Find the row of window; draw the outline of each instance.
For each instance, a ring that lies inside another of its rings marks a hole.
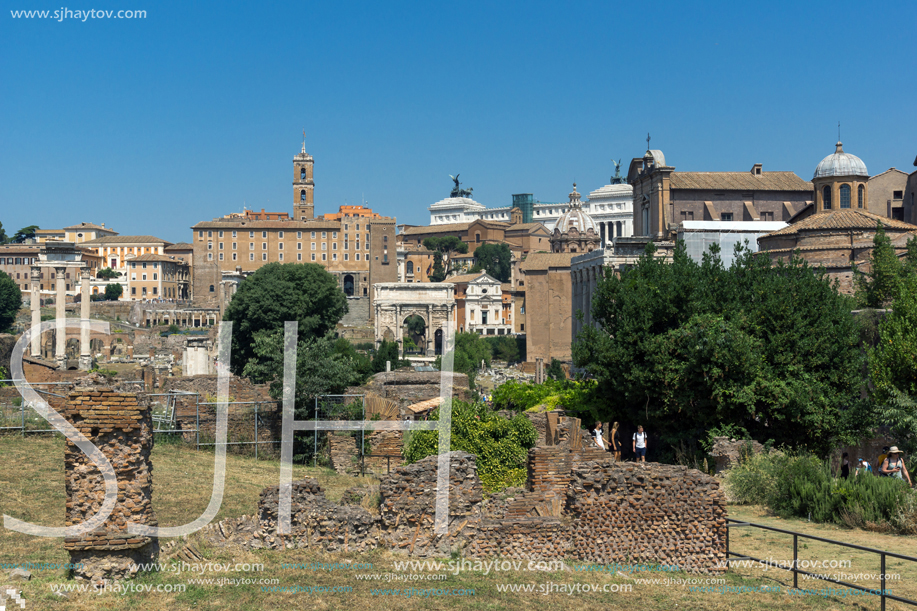
[[[327,239],[328,231],[321,231],[321,239]],[[225,233],[230,233],[221,230],[217,232],[219,238],[223,238]],[[261,231],[261,238],[268,238],[268,231]],[[277,237],[283,239],[285,236],[285,231],[279,231]],[[303,235],[303,231],[297,231],[297,239],[302,239]],[[337,239],[338,235],[338,231],[332,231],[332,239]],[[316,239],[318,231],[311,231],[311,238]],[[214,232],[211,230],[207,230],[207,237],[212,238]],[[231,233],[233,238],[238,237],[238,231],[234,230]],[[249,238],[255,238],[255,231],[249,231]],[[204,238],[204,230],[199,230],[199,238]],[[355,230],[360,231],[360,225],[356,224]],[[388,236],[384,234],[383,241],[387,242]],[[369,235],[367,232],[365,240],[369,240]],[[344,229],[347,230],[348,226],[344,224]],[[347,239],[346,233],[344,238]]]
[[[321,242],[321,250],[326,251],[328,242]],[[218,242],[218,250],[224,250],[224,242]],[[255,250],[255,242],[249,242],[249,250]],[[332,242],[332,250],[338,250],[338,242]],[[311,250],[315,251],[318,243],[311,242]],[[278,250],[284,250],[284,243],[277,243]],[[349,242],[345,240],[343,247],[344,250],[349,249]],[[262,250],[268,250],[268,243],[262,242]],[[355,243],[355,249],[360,250],[360,243],[358,239]],[[302,250],[303,243],[299,242],[296,245],[298,250]],[[213,243],[208,241],[208,250],[213,250]],[[237,242],[232,242],[232,250],[237,250]],[[366,241],[364,249],[369,250],[370,244]]]
[[[851,189],[850,185],[844,184],[839,188],[840,202],[840,209],[851,209]],[[823,209],[828,210],[832,208],[832,191],[830,186],[826,185],[823,189]],[[864,208],[865,204],[865,187],[861,184],[858,188],[858,208]]]

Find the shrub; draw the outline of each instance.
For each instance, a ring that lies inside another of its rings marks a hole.
[[[492,492],[511,486],[520,486],[525,484],[528,449],[534,446],[537,439],[537,432],[529,420],[521,414],[508,420],[482,404],[470,404],[454,399],[452,407],[451,451],[459,450],[474,454],[477,458],[478,473],[485,491]],[[404,457],[410,463],[438,453],[438,431],[414,431],[405,441]],[[439,408],[430,415],[432,420],[439,420]]]

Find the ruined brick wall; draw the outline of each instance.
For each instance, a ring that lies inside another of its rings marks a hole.
[[[367,453],[363,461],[363,471],[368,474],[385,474],[403,464],[402,452],[403,444],[403,432],[399,430],[377,430],[368,435],[365,440]],[[329,432],[327,436],[328,449],[332,468],[339,473],[359,474],[361,470],[360,457],[360,437]]]
[[[565,513],[574,519],[576,526],[570,530],[571,555],[582,560],[605,564],[620,562],[656,563],[679,566],[690,571],[719,572],[718,563],[725,559],[726,521],[726,499],[718,483],[713,477],[685,467],[652,463],[633,464],[604,461],[573,466],[571,484],[568,489]]]
[[[362,394],[368,392],[399,402],[402,407],[440,396],[441,372],[431,372],[395,371],[376,373],[365,386],[348,389],[348,393]],[[470,400],[471,396],[467,375],[456,372],[453,376],[453,397],[465,401]]]
[[[274,486],[264,489],[260,495],[258,520],[262,528],[271,533],[265,541],[267,547],[278,548],[289,542],[298,547],[312,547],[330,551],[367,551],[379,546],[379,528],[373,516],[363,508],[350,505],[341,505],[328,501],[316,480],[309,478],[293,483],[291,498],[291,533],[285,537],[276,534],[278,524],[279,486]]]
[[[127,521],[152,526],[158,525],[152,507],[152,467],[150,456],[153,445],[152,420],[148,403],[136,394],[115,392],[109,387],[81,387],[69,393],[66,407],[62,415],[100,449],[113,465],[118,482],[118,499],[114,510],[100,528],[79,537],[65,539],[65,548],[70,554],[71,562],[83,567],[74,571],[76,577],[97,582],[102,579],[121,579],[132,575],[132,564],[154,562],[159,550],[158,539],[128,534]],[[71,526],[81,523],[93,516],[101,506],[104,497],[105,485],[100,471],[78,447],[68,440],[65,449],[66,525]]]
[[[452,551],[459,549],[475,537],[482,518],[483,489],[478,475],[475,456],[465,452],[455,451],[449,454],[450,462],[448,536],[438,536],[434,534],[435,505],[437,486],[437,469],[438,455],[430,456],[415,463],[398,468],[390,475],[381,477],[380,489],[381,501],[381,527],[386,545],[394,550],[422,556],[447,555]]]

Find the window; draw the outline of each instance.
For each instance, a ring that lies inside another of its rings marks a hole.
[[[152,292],[155,296],[156,295],[158,291],[158,287],[153,286],[155,287],[152,288]]]
[[[131,292],[132,295],[136,295],[136,287],[132,287]],[[98,294],[97,292],[96,294]]]
[[[262,261],[266,261],[267,259],[267,255],[268,254],[264,253],[262,255]]]
[[[321,250],[327,250],[327,243],[325,242],[324,241],[321,245]]]
[[[234,242],[232,244],[232,250],[237,250],[237,244],[238,243]]]
[[[721,221],[732,221],[733,219],[733,214],[731,213],[721,213],[720,218]]]
[[[311,238],[314,239],[316,238],[316,233],[317,232],[313,231],[311,233]]]
[[[302,255],[301,253],[297,253],[297,260],[300,261],[302,260]]]
[[[864,206],[865,192],[865,188],[862,184],[858,188],[858,208],[863,208]],[[900,193],[899,191],[895,193]],[[900,197],[897,199],[901,199]]]
[[[214,285],[210,285],[209,288],[209,292],[213,293],[214,291],[215,293],[215,289]]]
[[[157,280],[158,279],[158,275],[157,273],[153,273],[152,276],[153,276],[152,278],[153,280]]]
[[[219,256],[218,258],[221,262],[222,261],[224,260],[224,256],[222,252],[218,254],[220,255]]]
[[[252,242],[250,242],[250,250],[254,250],[254,243]]]
[[[233,252],[235,253],[232,253],[232,260],[235,261],[237,260],[237,253]]]
[[[413,262],[409,261],[406,264],[406,273],[409,274],[413,275],[414,271],[414,267]]]
[[[774,219],[774,212],[772,211],[762,211],[760,214],[760,220],[763,221],[773,221]]]
[[[316,250],[316,244],[317,243],[313,242],[311,244],[311,250]]]
[[[360,253],[356,253],[355,257],[357,261],[361,260],[361,255]]]
[[[204,232],[201,230],[199,230],[199,238],[203,238],[204,237],[203,234]]]
[[[254,238],[254,231],[250,231],[249,234],[249,236],[250,238]]]
[[[823,189],[823,209],[827,210],[831,209],[831,191],[830,186],[826,185]]]
[[[383,256],[383,263],[387,264],[388,262],[388,256],[389,255],[385,254]]]
[[[281,238],[285,237],[284,236],[284,232],[283,231],[279,231],[278,233],[278,237]]]
[[[898,200],[903,199],[903,191],[899,190],[895,190],[897,191],[893,191],[893,199],[897,199]],[[862,186],[859,188],[862,189]]]
[[[212,261],[213,259],[213,255],[212,253],[208,253],[208,260]]]
[[[211,231],[206,232],[208,233],[208,238],[213,237],[212,234],[213,232]]]
[[[383,241],[386,245],[387,244],[388,238],[387,234],[386,236],[385,234],[383,237]]]
[[[262,244],[262,250],[267,250],[267,244],[268,243],[264,242]]]
[[[284,257],[283,253],[279,253],[278,258],[279,256],[279,261],[283,261],[283,255]]]
[[[344,261],[348,261],[349,260],[349,256],[348,253],[344,253],[343,258]]]
[[[254,254],[252,253],[250,253],[250,259],[248,260],[253,261],[254,261]]]
[[[208,250],[212,250],[212,242],[208,242]]]
[[[266,231],[262,231],[262,239],[267,238],[267,233]]]
[[[332,255],[332,259],[333,261],[337,261],[337,253],[333,253]]]
[[[840,209],[849,209],[851,206],[851,188],[849,184],[845,184],[840,186]]]
[[[332,243],[332,248],[333,250],[337,250],[338,244],[335,242]]]
[[[219,250],[223,250],[224,248],[224,244],[225,243],[221,242],[219,244]]]
[[[311,255],[311,261],[316,261],[316,255],[317,254],[313,253]]]
[[[219,231],[219,238],[223,238],[224,237],[224,233],[223,231]]]
[[[237,232],[238,231],[234,230],[232,232],[232,237],[235,238],[237,237]]]
[[[327,259],[327,255],[324,253],[322,253],[322,261],[326,261]]]
[[[279,243],[278,245],[278,249],[280,250],[284,250],[283,249],[284,244],[283,243]]]
[[[475,239],[476,243],[480,243],[481,242],[481,238],[480,233],[476,233],[475,235]]]
[[[332,237],[333,239],[337,239],[337,232],[333,232],[332,235]]]

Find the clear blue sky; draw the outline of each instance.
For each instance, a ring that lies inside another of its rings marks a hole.
[[[366,199],[375,210],[409,223],[428,223],[428,205],[448,195],[455,172],[486,206],[509,205],[512,193],[531,192],[542,201],[564,201],[575,179],[582,194],[606,184],[616,159],[643,155],[647,131],[677,170],[743,172],[759,161],[766,170],[793,170],[808,181],[818,162],[833,151],[839,119],[846,151],[862,157],[873,175],[892,166],[910,172],[917,150],[917,56],[914,45],[916,2],[602,2],[588,3],[532,2],[375,2],[203,3],[136,0],[73,2],[68,9],[144,9],[147,19],[14,20],[11,9],[61,9],[47,0],[5,0],[0,27],[0,219],[8,234],[29,223],[53,229],[83,221],[104,222],[123,234],[152,234],[174,242],[191,240],[190,225],[243,208],[292,211],[292,162],[305,127],[308,151],[315,157],[316,213]]]

